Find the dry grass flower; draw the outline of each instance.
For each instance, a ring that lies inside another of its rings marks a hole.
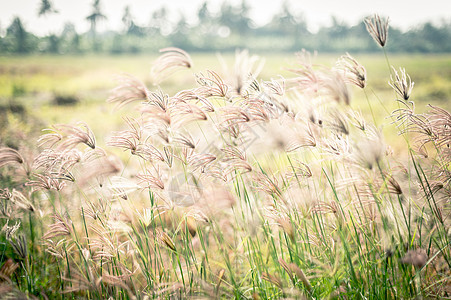
[[[35,177],[35,180],[31,180],[26,183],[27,186],[31,186],[39,189],[52,190],[61,191],[66,185],[66,183],[60,179],[50,175],[44,174],[33,174],[33,177]]]
[[[62,140],[63,136],[57,132],[52,129],[44,129],[41,131],[47,131],[47,133],[42,134],[39,138],[37,142],[39,147],[47,148],[51,148],[56,144]]]
[[[312,291],[312,287],[310,282],[306,276],[305,275],[301,268],[299,268],[296,264],[292,263],[290,263],[289,266],[290,270],[298,277],[310,293]]]
[[[312,172],[310,168],[307,164],[297,161],[296,164],[289,167],[289,171],[285,174],[286,181],[289,181],[295,179],[295,180],[299,180],[299,178],[312,177]]]
[[[388,191],[393,194],[400,195],[404,194],[400,185],[392,175],[386,174],[385,173],[385,177],[387,184]]]
[[[143,129],[140,123],[136,119],[130,118],[124,118],[125,121],[130,129],[118,132],[114,136],[110,138],[110,140],[107,144],[114,147],[122,148],[125,150],[130,150],[132,154],[135,154],[143,135]]]
[[[280,278],[274,275],[270,274],[266,272],[262,272],[261,277],[262,279],[271,283],[278,287],[280,289],[284,288],[283,287],[283,284]]]
[[[366,70],[363,65],[359,64],[348,52],[346,55],[342,56],[337,63],[337,67],[343,72],[345,77],[347,81],[363,89],[366,85],[366,81],[367,75]]]
[[[316,147],[317,141],[311,125],[307,123],[300,122],[290,118],[285,118],[282,122],[282,127],[283,133],[277,138],[281,138],[285,149],[288,152],[292,152],[304,147]]]
[[[175,47],[160,49],[160,53],[163,53],[154,63],[151,70],[151,77],[154,84],[159,84],[168,77],[181,69],[188,68],[192,68],[193,64],[192,60],[189,54],[183,50]]]
[[[15,163],[22,164],[24,163],[24,159],[20,153],[16,150],[11,148],[1,148],[0,151],[0,168],[8,164]]]
[[[149,172],[145,174],[139,174],[135,176],[140,180],[139,184],[141,184],[145,183],[147,188],[154,189],[158,189],[163,190],[165,187],[164,183],[161,179],[161,174],[160,176],[159,171],[156,171],[157,175],[154,175]]]
[[[11,196],[10,201],[14,204],[16,208],[22,209],[30,212],[34,212],[36,210],[34,206],[26,196],[21,192],[15,189],[13,189],[11,193]],[[0,196],[1,198],[1,194],[0,192]]]
[[[366,18],[365,21],[366,28],[367,30],[375,41],[382,47],[386,45],[388,34],[389,22],[389,18],[385,19],[380,17],[380,16],[376,14],[371,17]]]
[[[176,249],[175,245],[173,241],[166,232],[162,231],[160,231],[157,236],[159,242],[168,247],[173,251],[176,251]]]
[[[321,86],[321,91],[329,98],[338,103],[343,103],[349,106],[351,98],[350,92],[346,83],[344,75],[336,71],[329,73],[323,73],[320,80]]]
[[[240,95],[242,96],[246,94],[249,87],[252,83],[255,77],[259,75],[263,68],[265,61],[258,56],[254,55],[249,55],[248,50],[243,50],[235,52],[235,60],[234,65],[232,70],[229,70],[227,64],[222,60],[221,62],[226,74],[228,72],[230,80],[229,81],[232,88],[232,93],[235,95]]]
[[[215,97],[227,97],[229,89],[228,85],[224,83],[223,79],[215,72],[207,69],[207,76],[200,73],[196,75],[196,80],[200,87],[194,91],[199,95],[204,98]]]
[[[224,156],[222,157],[222,161],[226,162],[227,166],[225,172],[227,174],[231,173],[232,171],[239,170],[245,172],[250,172],[252,171],[252,167],[247,161],[245,152],[236,147],[230,145],[220,150],[223,152]]]
[[[406,72],[404,68],[400,68],[400,75],[397,70],[392,66],[393,73],[394,75],[394,79],[392,74],[391,76],[390,74],[390,79],[389,84],[404,101],[407,101],[409,98],[411,93],[414,86],[414,82],[412,82],[410,77]]]
[[[72,221],[66,216],[62,216],[58,214],[53,214],[54,223],[50,225],[48,231],[44,234],[43,239],[44,240],[49,240],[54,238],[57,237],[63,236],[70,235],[72,231]]]
[[[6,239],[9,240],[14,237],[16,236],[16,232],[20,229],[21,223],[20,221],[17,221],[14,225],[10,226],[9,224],[9,220],[7,220],[5,225],[3,226],[2,230],[5,234]]]
[[[347,117],[343,114],[337,109],[334,109],[329,112],[329,117],[327,121],[326,125],[337,134],[340,134],[349,135],[350,132],[349,127],[347,120]]]
[[[126,75],[119,78],[121,84],[115,88],[111,91],[111,95],[107,101],[111,103],[115,103],[118,109],[119,108],[130,103],[137,101],[145,101],[149,99],[149,95],[150,91],[146,87],[143,82],[130,75]]]
[[[4,263],[0,269],[0,277],[2,280],[6,280],[10,282],[11,278],[11,277],[15,271],[19,266],[19,264],[14,262],[11,258],[8,258]]]
[[[369,127],[367,133],[367,135],[363,137],[354,145],[353,149],[354,149],[352,157],[350,158],[352,162],[369,169],[371,169],[379,164],[386,152],[386,146],[383,140],[382,133],[377,129]]]
[[[422,268],[426,263],[428,259],[428,257],[426,251],[422,249],[419,249],[415,250],[410,250],[405,254],[401,260],[403,264],[409,264],[414,266],[418,268]]]
[[[357,128],[362,131],[365,131],[367,127],[366,124],[366,122],[362,115],[362,113],[354,110],[350,110],[347,114],[347,121],[348,119],[350,123]]]
[[[296,53],[300,65],[297,69],[292,68],[288,69],[290,71],[298,75],[298,77],[289,80],[288,83],[289,83],[305,93],[310,93],[316,95],[320,91],[321,87],[321,72],[315,69],[316,66],[312,63],[311,53],[304,50],[302,52]]]
[[[192,89],[190,90],[183,90],[175,94],[176,95],[172,98],[177,102],[182,101],[188,103],[193,102],[197,105],[200,104],[201,106],[202,111],[209,112],[214,112],[215,108],[213,104],[204,96],[199,93],[198,93],[196,89]]]
[[[136,155],[137,155],[145,160],[152,161],[156,160],[161,161],[163,162],[165,159],[163,155],[160,150],[158,150],[155,146],[147,144],[138,144],[134,153]]]
[[[9,242],[13,248],[15,253],[19,256],[19,258],[25,261],[28,260],[28,253],[27,238],[25,235],[21,234],[16,237],[9,238]]]
[[[105,156],[101,156],[94,160],[87,162],[84,166],[84,172],[82,177],[78,181],[81,186],[86,184],[96,178],[100,186],[102,186],[105,179],[118,173],[123,169],[122,162],[116,157],[111,155]]]
[[[427,115],[432,128],[435,133],[436,137],[434,143],[440,148],[445,149],[449,149],[451,144],[451,114],[444,109],[436,106],[429,105],[430,109]]]
[[[55,129],[62,131],[65,135],[60,143],[59,142],[58,148],[61,149],[73,148],[74,147],[81,143],[86,145],[93,149],[97,148],[96,147],[96,140],[94,134],[87,124],[82,122],[78,122],[77,126],[63,124],[55,125]]]

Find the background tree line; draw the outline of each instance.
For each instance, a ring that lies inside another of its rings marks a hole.
[[[275,13],[270,22],[262,26],[256,26],[250,16],[251,9],[245,0],[236,6],[224,1],[218,14],[212,13],[206,0],[197,10],[197,23],[189,24],[185,15],[181,14],[176,22],[169,21],[169,10],[164,6],[154,11],[145,26],[137,24],[129,7],[125,7],[122,17],[122,30],[98,32],[97,25],[106,18],[102,10],[100,0],[93,0],[91,11],[87,12],[86,21],[90,23],[90,30],[82,33],[77,32],[73,24],[67,22],[58,34],[53,34],[43,37],[36,36],[25,28],[21,19],[17,17],[4,29],[0,27],[0,53],[5,54],[47,53],[62,54],[66,53],[77,54],[96,52],[119,54],[152,51],[168,46],[176,46],[189,51],[227,51],[239,48],[246,48],[256,51],[294,51],[302,48],[324,52],[369,52],[376,51],[377,47],[366,32],[363,20],[357,24],[350,25],[334,17],[330,26],[321,27],[317,32],[313,33],[308,30],[309,26],[302,12],[294,12],[285,1],[279,11]],[[432,53],[451,52],[451,22],[443,22],[438,25],[427,22],[405,32],[391,26],[389,32],[390,52],[411,52]],[[38,15],[43,16],[58,12],[49,0],[41,0]]]

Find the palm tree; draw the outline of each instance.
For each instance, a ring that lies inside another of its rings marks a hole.
[[[93,36],[94,38],[96,34],[96,29],[98,21],[102,19],[106,19],[106,16],[101,12],[100,5],[100,0],[94,0],[92,8],[93,8],[91,14],[85,18],[91,23],[91,27],[90,31]]]
[[[50,13],[56,13],[59,12],[55,9],[54,8],[52,2],[48,0],[41,0],[40,7],[39,6],[38,16],[44,16]]]

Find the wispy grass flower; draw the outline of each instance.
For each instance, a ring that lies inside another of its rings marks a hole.
[[[404,68],[400,68],[400,74],[393,66],[392,68],[394,76],[390,75],[390,79],[389,84],[403,100],[407,101],[409,98],[411,94],[412,90],[414,86],[414,82],[412,82],[410,77],[406,72]]]
[[[10,148],[1,148],[0,151],[0,168],[8,164],[14,163],[23,164],[24,160],[22,156],[17,150]]]
[[[11,277],[15,271],[19,266],[19,264],[14,262],[11,258],[8,258],[4,263],[0,269],[0,277],[1,279],[9,281],[9,284],[11,284]]]
[[[158,189],[163,190],[165,187],[164,183],[161,179],[159,174],[155,176],[148,172],[149,173],[143,174],[139,174],[135,176],[139,179],[140,179],[139,185],[140,184],[146,184],[147,187],[153,189]]]
[[[296,275],[298,279],[300,279],[303,284],[310,293],[312,291],[312,287],[310,282],[300,267],[293,263],[290,263],[289,266],[290,270]]]
[[[346,81],[347,81],[363,89],[366,85],[367,74],[364,66],[359,63],[348,53],[341,57],[337,64],[338,68],[343,71]]]
[[[226,97],[228,93],[229,87],[228,85],[224,83],[223,79],[215,72],[207,69],[207,75],[200,74],[196,75],[196,80],[200,87],[201,88],[196,89],[196,93],[204,97]]]
[[[142,128],[138,121],[132,118],[124,118],[125,121],[130,129],[122,131],[116,133],[116,135],[112,137],[108,143],[108,145],[115,147],[123,148],[125,150],[130,150],[132,154],[135,154],[142,137]]]
[[[330,74],[322,74],[321,79],[320,77],[321,82],[320,82],[323,93],[332,100],[336,101],[338,103],[344,103],[349,106],[351,99],[350,92],[347,85],[345,81],[345,77],[339,72],[336,71]]]
[[[382,47],[386,45],[388,34],[389,22],[389,18],[385,19],[380,17],[379,15],[375,14],[374,16],[370,17],[369,17],[364,20],[366,27],[367,30],[376,42],[377,43]]]
[[[347,117],[338,110],[335,109],[330,111],[330,116],[327,125],[330,129],[339,134],[349,135],[350,132],[349,127],[347,120]]]
[[[143,101],[148,100],[149,94],[150,93],[142,81],[139,80],[130,75],[125,75],[127,76],[123,76],[118,80],[122,83],[111,91],[111,95],[106,102],[116,103],[118,108],[133,102],[138,101]]]
[[[254,55],[250,55],[248,50],[244,50],[240,51],[236,51],[235,56],[235,61],[232,71],[228,66],[223,60],[221,61],[225,72],[229,74],[229,81],[232,87],[232,93],[238,96],[242,96],[246,94],[248,89],[252,83],[255,77],[259,75],[263,68],[265,61],[258,56]]]
[[[54,218],[54,223],[49,226],[49,230],[47,231],[43,237],[44,240],[53,239],[51,238],[62,236],[70,235],[72,231],[72,221],[66,216],[62,216],[58,214],[56,214],[52,217]]]
[[[172,47],[160,49],[160,53],[164,53],[155,61],[151,70],[151,76],[153,80],[154,84],[159,84],[168,77],[178,71],[185,68],[191,68],[193,64],[192,60],[189,54],[183,50],[178,48]]]
[[[451,144],[451,113],[439,107],[430,105],[428,106],[432,109],[427,114],[431,125],[437,136],[435,142],[437,146],[450,149],[449,148]]]
[[[49,175],[43,174],[34,174],[35,180],[31,180],[26,183],[27,186],[31,186],[39,189],[52,190],[60,191],[61,190],[66,186],[65,182],[64,182],[59,179]]]
[[[27,260],[28,258],[28,253],[27,238],[25,235],[21,234],[16,237],[9,239],[9,241],[15,252],[22,260]]]
[[[354,152],[351,161],[363,167],[370,169],[377,166],[380,162],[385,154],[386,148],[385,144],[382,137],[382,133],[375,129],[375,131],[371,134],[366,137],[361,138],[359,142],[354,146]]]
[[[201,104],[201,109],[206,112],[214,112],[215,108],[213,104],[204,96],[197,92],[195,88],[191,90],[184,90],[177,93],[173,98],[174,99],[189,103],[189,102],[193,102],[196,104]]]
[[[287,152],[292,152],[304,147],[316,147],[317,143],[315,135],[309,123],[306,125],[304,124],[300,125],[294,120],[291,128],[286,130],[288,134],[287,133],[287,138],[284,143],[284,147]]]
[[[20,229],[21,224],[20,220],[16,222],[17,223],[11,226],[9,224],[9,220],[7,220],[5,225],[3,226],[2,230],[5,234],[6,239],[9,240],[14,237],[16,236],[16,232]]]
[[[66,135],[63,139],[59,145],[60,149],[72,148],[76,146],[81,143],[86,145],[93,149],[97,148],[96,147],[96,140],[94,134],[87,124],[82,122],[80,122],[76,125],[78,126],[62,124],[54,126],[58,130],[60,130],[66,134]]]
[[[62,135],[52,129],[46,129],[42,130],[47,132],[43,134],[42,134],[38,140],[38,146],[40,147],[47,148],[51,148],[63,138]]]

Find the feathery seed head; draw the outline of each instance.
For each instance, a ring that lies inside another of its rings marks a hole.
[[[400,75],[398,72],[393,66],[392,69],[395,76],[394,79],[392,75],[391,74],[389,84],[404,101],[407,101],[409,98],[411,93],[414,86],[414,82],[412,82],[410,77],[406,72],[404,68],[400,68]]]
[[[10,148],[1,148],[0,151],[0,168],[8,164],[13,163],[23,164],[24,160],[22,156],[17,150]]]
[[[160,49],[160,53],[164,53],[154,62],[151,73],[152,80],[154,84],[159,84],[168,77],[178,71],[185,68],[192,68],[193,64],[192,60],[189,54],[183,50],[175,47],[167,47],[169,48]]]
[[[144,83],[130,75],[127,75],[120,77],[119,82],[120,80],[121,84],[112,90],[111,95],[106,102],[114,103],[117,105],[117,109],[132,102],[139,101],[145,101],[149,99],[149,92]]]
[[[428,257],[426,251],[422,249],[418,249],[416,250],[410,250],[405,254],[401,260],[402,263],[412,265],[418,268],[422,268],[426,263],[428,259]]]
[[[366,80],[367,76],[366,74],[366,70],[363,65],[359,64],[348,52],[346,55],[342,56],[337,63],[337,67],[343,72],[346,80],[351,83],[363,89],[366,85]]]
[[[382,47],[386,45],[388,34],[389,21],[388,17],[387,19],[382,18],[377,14],[373,15],[375,16],[369,17],[364,20],[366,27],[367,30],[375,41]]]

